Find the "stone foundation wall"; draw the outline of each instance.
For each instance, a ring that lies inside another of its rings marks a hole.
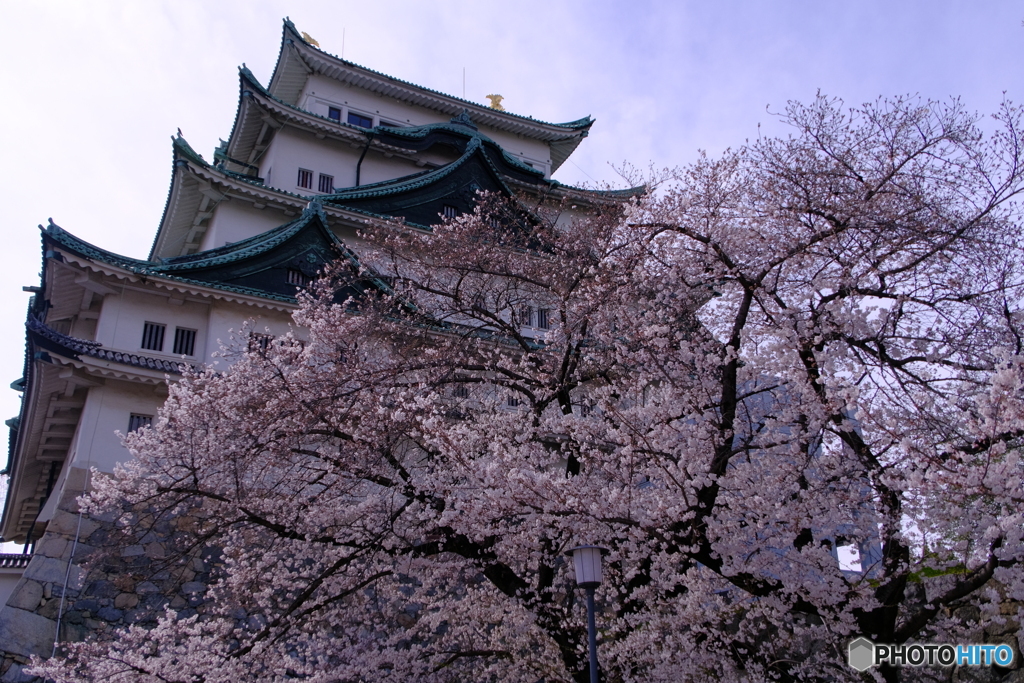
[[[157,618],[168,607],[183,617],[204,613],[210,573],[220,559],[211,551],[186,560],[167,561],[165,541],[173,537],[176,530],[196,523],[189,514],[161,522],[126,546],[123,535],[114,529],[111,520],[80,517],[75,500],[84,487],[89,473],[79,469],[70,471],[65,495],[36,548],[35,553],[5,606],[0,607],[0,683],[26,683],[41,680],[23,673],[32,655],[50,657],[56,644],[80,641],[94,634],[100,637],[118,626],[155,624]],[[970,642],[1010,645],[1014,651],[1013,669],[966,667],[948,671],[943,680],[961,683],[1024,683],[1024,636],[1019,618],[1024,604],[1008,599],[1001,585],[991,585],[1001,598],[998,604],[1002,623],[989,623],[984,629],[978,626],[969,635]],[[980,624],[981,612],[977,607],[965,606],[952,613],[966,625]]]
[[[65,496],[36,546],[34,555],[6,604],[0,608],[0,683],[20,683],[41,680],[23,673],[32,654],[47,658],[53,654],[56,639],[58,643],[81,641],[93,633],[99,636],[114,628],[134,624],[155,626],[157,617],[168,607],[186,617],[203,611],[209,576],[209,556],[196,558],[164,568],[165,546],[161,540],[171,537],[176,523],[190,523],[186,517],[165,524],[137,539],[137,544],[123,545],[122,536],[114,530],[110,520],[92,519],[78,514],[76,499],[83,489],[88,476],[86,470],[74,469],[69,474]]]

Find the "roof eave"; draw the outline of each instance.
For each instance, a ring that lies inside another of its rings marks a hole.
[[[371,70],[330,54],[306,42],[301,34],[289,20],[285,18],[279,57],[267,89],[272,96],[296,106],[306,79],[314,72],[366,89],[434,110],[449,116],[454,116],[467,109],[475,123],[550,143],[571,138],[576,140],[573,149],[594,121],[589,116],[566,123],[551,123],[497,109],[420,86]]]

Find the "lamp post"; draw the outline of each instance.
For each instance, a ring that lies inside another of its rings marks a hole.
[[[589,659],[590,679],[591,683],[598,683],[598,669],[594,594],[596,588],[602,581],[602,555],[608,552],[607,548],[589,545],[583,545],[572,549],[565,554],[573,556],[577,584],[586,590],[587,600],[589,651]]]

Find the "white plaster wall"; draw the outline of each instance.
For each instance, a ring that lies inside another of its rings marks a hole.
[[[299,97],[300,108],[327,117],[329,105],[344,108],[341,121],[346,122],[348,109],[370,117],[374,119],[374,125],[379,125],[380,120],[414,126],[446,121],[450,118],[428,109],[407,104],[396,99],[376,94],[363,89],[351,86],[315,73],[307,80],[303,94]]]
[[[165,387],[139,384],[108,379],[103,386],[95,387],[90,390],[83,411],[71,461],[63,466],[65,470],[70,466],[86,469],[94,467],[104,472],[112,472],[116,464],[130,459],[130,454],[123,446],[117,432],[127,433],[131,414],[155,415],[166,398]],[[63,480],[59,489],[63,494]]]
[[[202,351],[206,346],[206,331],[210,305],[189,301],[178,304],[171,303],[168,297],[136,291],[125,287],[121,293],[108,295],[104,299],[103,306],[97,327],[96,339],[106,347],[161,358],[176,359],[172,352],[175,327],[197,330],[194,359],[203,360]],[[144,325],[147,321],[166,325],[163,351],[144,350],[141,346]]]
[[[209,315],[207,341],[205,357],[214,367],[223,368],[228,366],[229,358],[214,358],[212,354],[220,352],[222,347],[239,348],[247,346],[248,338],[240,335],[240,331],[246,321],[252,321],[249,328],[252,332],[277,336],[285,334],[291,330],[292,317],[284,312],[268,310],[260,310],[235,304],[223,303],[211,308]],[[296,330],[299,337],[303,336],[300,330]]]
[[[342,110],[341,122],[346,122],[349,110],[371,117],[377,126],[383,121],[415,126],[447,122],[451,117],[427,108],[412,105],[339,82],[321,75],[312,75],[307,81],[299,106],[318,115],[327,116],[329,107],[334,105]],[[532,164],[549,176],[551,163],[549,145],[544,142],[478,124],[480,132],[493,140],[509,153]]]
[[[7,602],[21,578],[23,569],[0,569],[0,608],[2,608]]]
[[[396,158],[388,159],[378,152],[371,150],[365,158],[361,167],[360,178],[360,186],[401,177],[426,170],[424,167],[418,167],[412,162],[404,160],[400,163],[395,163]],[[354,185],[354,173],[349,187]]]
[[[268,207],[261,210],[254,208],[252,204],[241,201],[233,200],[219,203],[211,219],[200,248],[201,251],[223,246],[228,243],[237,242],[263,233],[294,219],[294,217],[287,217],[279,210]]]
[[[276,134],[261,163],[261,172],[265,174],[270,171],[269,185],[290,192],[302,195],[318,194],[319,173],[323,173],[334,176],[334,187],[339,188],[352,186],[355,182],[355,170],[363,147],[326,139],[318,140],[313,134],[286,128]],[[298,187],[298,168],[314,171],[312,189]]]

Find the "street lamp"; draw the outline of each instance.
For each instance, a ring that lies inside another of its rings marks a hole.
[[[594,595],[596,587],[602,582],[602,555],[609,552],[607,548],[590,545],[583,545],[570,550],[565,554],[573,556],[577,584],[586,590],[587,598],[590,683],[598,683],[598,670]]]

